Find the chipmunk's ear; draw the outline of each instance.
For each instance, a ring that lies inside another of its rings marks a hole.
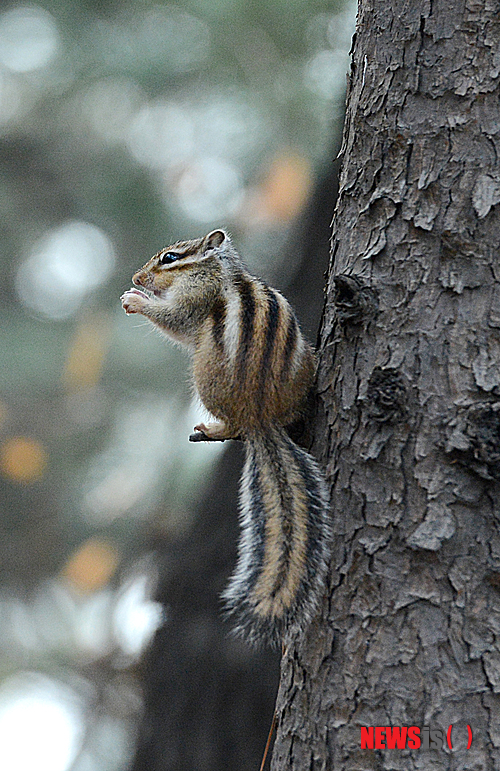
[[[211,232],[205,237],[204,251],[220,247],[223,243],[228,237],[226,233],[222,230],[218,229]]]

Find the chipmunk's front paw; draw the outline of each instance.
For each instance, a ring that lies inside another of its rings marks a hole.
[[[223,441],[227,439],[233,438],[231,432],[224,421],[214,421],[207,424],[201,423],[194,427],[194,431],[203,434],[208,440],[215,441]]]
[[[129,314],[141,313],[145,306],[149,302],[149,298],[145,293],[140,290],[134,288],[125,292],[121,297],[122,306],[126,313]]]

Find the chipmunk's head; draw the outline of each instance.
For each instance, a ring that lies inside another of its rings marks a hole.
[[[199,279],[210,280],[215,280],[223,274],[224,268],[236,263],[238,259],[230,238],[223,230],[217,229],[202,238],[176,243],[161,250],[150,259],[133,277],[133,283],[146,289],[159,296],[179,281]]]

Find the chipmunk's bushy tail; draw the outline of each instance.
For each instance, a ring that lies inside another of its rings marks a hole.
[[[313,457],[297,446],[281,427],[269,427],[265,433],[248,436],[246,442],[246,459],[241,481],[240,498],[241,535],[236,569],[223,595],[228,613],[237,619],[236,632],[252,643],[266,642],[275,644],[281,641],[285,630],[293,629],[299,632],[306,628],[318,606],[323,590],[329,563],[331,535],[331,529],[327,490],[322,472]]]

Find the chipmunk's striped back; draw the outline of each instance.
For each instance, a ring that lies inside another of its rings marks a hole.
[[[288,424],[301,414],[314,372],[314,357],[311,349],[304,339],[291,306],[279,292],[241,270],[229,272],[222,293],[210,310],[194,354],[194,379],[202,401],[210,412],[229,423],[237,434],[243,434],[259,425],[267,425],[274,422]],[[206,360],[216,349],[220,358],[207,370]]]

